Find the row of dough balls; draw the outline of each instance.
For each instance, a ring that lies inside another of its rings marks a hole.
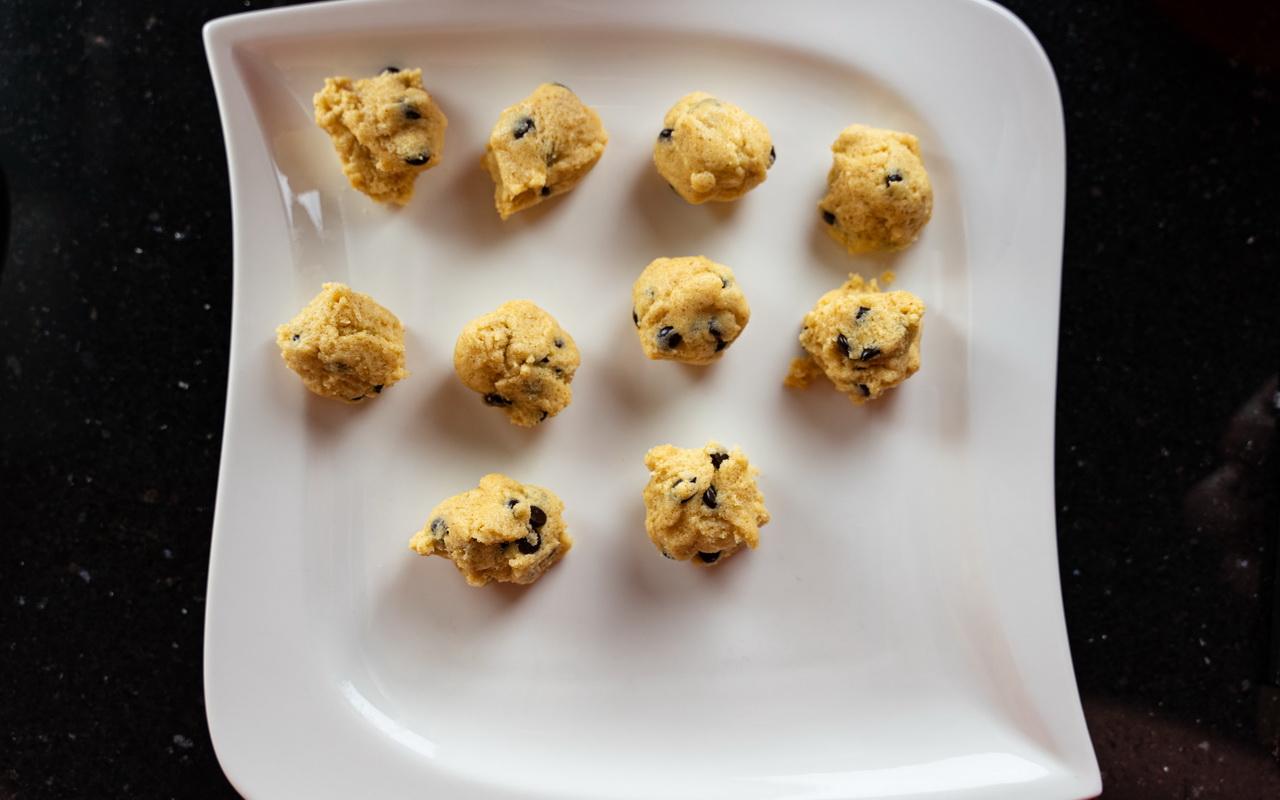
[[[664,557],[707,567],[724,562],[744,547],[754,549],[759,543],[759,529],[771,519],[756,481],[758,473],[739,448],[727,449],[712,441],[700,449],[683,449],[668,444],[651,448],[644,458],[651,475],[643,493],[646,533]],[[482,586],[490,582],[531,584],[574,546],[563,519],[564,503],[549,489],[519,482],[499,473],[484,476],[477,487],[444,500],[431,511],[425,525],[410,538],[409,547],[421,555],[449,558],[470,585]]]
[[[845,284],[823,295],[805,317],[799,340],[807,355],[793,361],[785,385],[800,388],[822,375],[857,404],[876,398],[917,372],[920,362],[919,342],[925,307],[920,299],[908,291],[880,291],[876,283],[853,274]],[[581,358],[574,339],[550,314],[529,300],[512,300],[466,324],[455,343],[454,368],[461,381],[518,426],[531,427],[561,412],[572,401],[571,385]],[[378,397],[385,389],[406,377],[403,325],[395,315],[372,298],[338,283],[328,283],[293,319],[277,328],[277,341],[285,362],[312,392],[348,403],[359,403]],[[633,286],[633,322],[646,357],[704,365],[719,359],[746,327],[751,311],[730,267],[699,257],[658,258],[647,266]]]
[[[441,163],[447,118],[422,85],[421,70],[389,67],[375,78],[330,77],[314,98],[315,120],[331,136],[350,185],[377,201],[404,204],[411,198],[417,175]],[[900,249],[914,241],[931,216],[933,196],[916,137],[909,134],[854,124],[841,132],[832,147],[834,158],[819,211],[830,235],[853,253]],[[482,162],[495,184],[495,206],[502,219],[572,189],[599,161],[609,140],[599,116],[562,83],[544,83],[525,99],[503,110],[492,130]],[[655,167],[675,192],[690,203],[734,201],[764,181],[777,156],[766,125],[739,107],[700,91],[682,97],[667,113],[653,149]]]

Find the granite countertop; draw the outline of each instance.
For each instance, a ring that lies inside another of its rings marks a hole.
[[[234,797],[211,751],[202,704],[201,645],[207,564],[225,392],[230,303],[231,230],[224,150],[200,35],[205,20],[263,4],[208,0],[179,4],[16,1],[0,6],[0,176],[8,186],[0,320],[0,797]],[[1280,98],[1280,33],[1275,6],[1225,0],[1205,9],[1191,2],[1041,4],[1023,0],[1010,4],[1041,40],[1056,70],[1066,111],[1068,175],[1057,415],[1056,473],[1061,574],[1072,652],[1108,798],[1280,798],[1277,740],[1258,728],[1280,675],[1280,622],[1276,577],[1280,484],[1276,429],[1280,359]]]

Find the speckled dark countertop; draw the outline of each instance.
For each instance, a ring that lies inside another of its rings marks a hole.
[[[208,549],[223,411],[230,305],[230,217],[223,146],[200,36],[202,22],[260,2],[94,3],[19,0],[0,5],[0,161],[10,194],[8,243],[0,287],[0,800],[52,797],[232,797],[209,746],[201,695],[201,642]],[[1221,0],[1201,12],[1193,2],[1047,4],[1023,0],[1010,4],[1038,35],[1056,68],[1067,115],[1068,182],[1057,415],[1057,513],[1063,588],[1074,659],[1109,798],[1280,798],[1280,766],[1258,735],[1259,702],[1279,679],[1270,666],[1280,508],[1275,398],[1280,352],[1280,33],[1275,5]]]

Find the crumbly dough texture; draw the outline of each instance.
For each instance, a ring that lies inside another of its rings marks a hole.
[[[654,446],[645,456],[645,464],[650,471],[650,479],[643,493],[646,510],[646,529],[650,539],[664,556],[706,567],[721,563],[745,546],[754,549],[759,542],[759,529],[771,519],[756,481],[757,471],[739,448],[728,450],[713,441],[700,449],[684,449],[669,445]]]
[[[521,483],[501,474],[493,473],[482,477],[478,487],[446,499],[432,510],[423,528],[412,536],[409,543],[411,549],[423,556],[438,556],[450,559],[470,586],[483,586],[490,582],[531,584],[569,551],[573,543],[563,520],[563,502],[546,488]]]
[[[700,91],[683,96],[667,113],[653,151],[654,162],[659,173],[682,198],[692,204],[736,200],[764,181],[776,155],[768,130],[764,124],[737,106]]]
[[[526,299],[506,302],[495,310],[469,322],[458,337],[454,353],[454,369],[465,386],[482,395],[485,404],[500,408],[512,423],[524,427],[534,426],[568,407],[572,397],[571,382],[580,363],[580,353],[573,339],[549,313]]]
[[[376,77],[354,80],[344,77],[327,77],[324,88],[313,98],[316,123],[331,136],[342,164],[343,171],[353,187],[377,201],[404,205],[411,199],[417,174],[438,165],[442,157],[447,118],[424,89],[419,69],[397,70],[389,69]]]
[[[395,315],[368,296],[339,283],[324,283],[320,292],[289,322],[276,328],[277,342],[286,365],[301,377],[305,386],[314,393],[349,403],[357,403],[376,398],[387,388],[406,377],[403,325]]]
[[[856,404],[877,398],[915,373],[920,367],[920,339],[925,306],[918,296],[903,290],[881,292],[874,279],[867,283],[856,273],[840,287],[824,294],[804,319],[799,341],[809,355],[793,362],[784,384],[797,388],[806,386],[819,375],[824,375]]]
[[[854,254],[900,249],[914,242],[931,217],[933,197],[930,181],[922,161],[917,138],[911,134],[854,124],[842,131],[832,146],[834,157],[828,176],[828,192],[819,204],[819,212],[830,236]]]
[[[702,365],[716,361],[738,337],[749,321],[750,311],[747,301],[731,269],[701,256],[656,259],[647,266],[633,285],[633,320],[646,356],[651,359],[667,359]]]
[[[568,192],[590,171],[602,156],[608,141],[608,136],[598,115],[563,84],[543,83],[528,97],[503,111],[493,128],[482,162],[495,184],[495,206],[501,218],[505,219],[550,197]]]

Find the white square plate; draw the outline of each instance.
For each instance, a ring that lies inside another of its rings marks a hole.
[[[372,0],[249,14],[212,22],[204,31],[227,142],[234,210],[235,280],[229,395],[209,585],[205,669],[209,723],[220,760],[233,784],[252,798],[1079,798],[1099,792],[1099,777],[1074,686],[1057,581],[1052,472],[1055,361],[1064,179],[1063,123],[1053,72],[1031,34],[1007,12],[977,0],[646,3],[535,0],[388,2]],[[859,408],[824,386],[796,394],[781,387],[804,311],[854,269],[874,276],[890,268],[928,303],[921,372],[883,401]],[[327,136],[312,123],[311,97],[327,74],[370,75],[387,65],[416,66],[450,119],[442,165],[421,176],[406,208],[381,207],[347,187]],[[710,571],[663,560],[643,534],[644,451],[658,442],[698,447],[711,438],[741,446],[763,470],[761,485],[773,518],[759,548]],[[577,547],[535,587],[469,589],[446,561],[415,557],[405,543],[437,500],[472,486],[488,470],[549,487],[562,496]],[[917,133],[936,192],[935,216],[918,243],[895,257],[851,259],[823,234],[817,210],[836,133],[856,121]],[[572,407],[538,430],[518,430],[459,384],[450,367],[454,337],[467,320],[511,298],[533,298],[575,335],[583,354]],[[373,403],[349,408],[310,396],[281,364],[272,333],[328,280],[344,281],[385,303],[406,322],[409,378]],[[601,162],[575,191],[500,223],[478,158],[499,110],[548,80],[565,82],[600,113],[612,139]],[[720,364],[702,369],[644,360],[630,321],[630,283],[654,256],[704,254],[734,268],[754,310],[749,327]],[[686,206],[653,171],[649,152],[667,107],[692,89],[710,90],[761,117],[771,130],[779,157],[766,182],[736,205]]]

